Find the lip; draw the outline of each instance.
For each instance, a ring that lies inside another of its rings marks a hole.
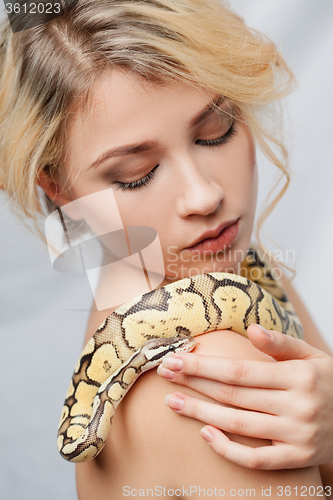
[[[211,251],[215,252],[221,250],[223,250],[227,247],[231,245],[236,238],[238,234],[239,224],[238,225],[239,218],[222,223],[216,230],[211,230],[204,233],[192,243],[192,245],[184,249],[186,250],[193,251],[198,251],[203,254],[206,251]]]

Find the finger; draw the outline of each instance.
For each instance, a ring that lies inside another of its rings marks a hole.
[[[242,360],[234,358],[226,358],[203,355],[192,353],[179,353],[163,359],[162,367],[166,369],[187,375],[196,376],[218,381],[233,385],[238,385],[250,387],[278,389],[288,389],[294,386],[294,382],[290,376],[290,371],[282,366],[278,363],[268,361],[246,360]]]
[[[201,429],[200,434],[213,449],[217,453],[230,461],[245,468],[266,470],[289,469],[300,468],[306,466],[303,450],[301,448],[283,443],[275,446],[265,446],[253,448],[230,440],[224,433],[212,426],[208,426]]]
[[[289,426],[283,425],[283,419],[273,415],[231,408],[216,404],[207,402],[180,392],[176,392],[165,397],[165,404],[177,413],[188,417],[196,419],[224,430],[231,433],[246,436],[279,441],[283,439],[289,442],[292,437],[291,432],[296,430]]]
[[[298,359],[311,359],[326,356],[323,352],[311,346],[303,340],[294,338],[284,334],[276,330],[271,330],[268,332],[262,327],[252,323],[247,330],[247,334],[249,339],[254,346],[261,351],[269,355],[278,361]]]
[[[209,380],[204,378],[185,375],[178,373],[174,373],[167,370],[160,366],[158,370],[159,375],[177,384],[186,386],[219,402],[230,405],[277,415],[286,414],[293,410],[294,404],[294,398],[292,394],[286,391],[262,389],[225,384],[220,382]],[[173,379],[169,378],[169,373],[173,373]]]

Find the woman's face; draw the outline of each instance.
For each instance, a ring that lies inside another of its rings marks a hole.
[[[219,99],[220,112],[215,111],[208,104],[220,98],[214,92],[196,89],[185,83],[174,83],[163,86],[155,86],[129,72],[114,70],[111,75],[100,80],[94,91],[93,111],[85,125],[75,113],[68,131],[68,149],[63,161],[63,168],[70,181],[67,195],[73,200],[112,187],[123,226],[151,226],[157,231],[163,252],[166,282],[202,273],[224,271],[237,272],[236,267],[244,258],[249,247],[254,219],[257,193],[257,174],[254,145],[248,128],[239,121],[234,121],[222,111],[230,112],[229,102]],[[230,226],[215,238],[207,240],[207,236],[216,236],[225,224]],[[105,160],[95,163],[108,150],[118,150],[108,154]],[[205,237],[206,241],[195,247],[196,242]]]

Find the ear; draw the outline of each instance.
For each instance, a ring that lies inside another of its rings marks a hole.
[[[82,216],[75,206],[74,201],[69,195],[62,191],[60,184],[50,177],[46,171],[42,170],[38,173],[38,178],[37,182],[42,188],[51,200],[53,200],[55,204],[61,207],[62,211],[66,213],[72,220],[82,220]]]

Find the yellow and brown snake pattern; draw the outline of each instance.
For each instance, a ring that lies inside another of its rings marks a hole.
[[[67,392],[58,430],[58,449],[65,459],[72,462],[90,461],[101,451],[110,432],[112,420],[117,405],[141,373],[158,365],[165,356],[173,352],[192,350],[195,343],[193,337],[210,331],[230,329],[246,337],[247,327],[252,323],[260,324],[269,330],[274,329],[297,338],[303,338],[302,327],[291,304],[285,294],[281,282],[273,278],[271,265],[260,259],[258,251],[251,247],[242,265],[241,275],[225,273],[210,273],[183,279],[133,299],[119,307],[105,320],[85,347],[76,366]]]

